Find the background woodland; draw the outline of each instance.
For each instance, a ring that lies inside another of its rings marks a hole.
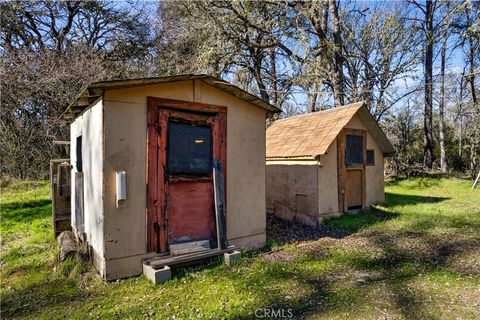
[[[308,112],[313,112],[363,100],[391,140],[397,152],[389,161],[388,169],[392,175],[412,175],[425,172],[459,172],[475,176],[480,167],[480,1],[402,1],[396,2],[312,1],[202,1],[120,2],[108,1],[13,1],[0,3],[0,79],[1,83],[0,134],[1,178],[40,178],[48,176],[49,159],[67,156],[65,146],[53,144],[53,140],[69,140],[69,125],[61,117],[69,102],[91,82],[110,79],[138,78],[187,73],[207,73],[224,79],[283,109],[282,117]]]

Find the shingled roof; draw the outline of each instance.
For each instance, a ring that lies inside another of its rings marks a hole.
[[[314,159],[318,156],[324,154],[340,132],[354,116],[356,113],[373,136],[376,142],[385,155],[390,155],[394,153],[393,147],[373,117],[365,106],[364,102],[359,102],[328,110],[305,114],[291,117],[277,121],[267,129],[266,136],[266,153],[267,159],[282,159],[286,158],[295,159]]]

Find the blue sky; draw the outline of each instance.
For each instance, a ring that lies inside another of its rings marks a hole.
[[[417,87],[423,90],[424,76],[424,71],[423,64],[419,61],[415,72],[412,73],[410,77],[407,77],[403,80],[396,81],[395,85],[399,91],[404,91]],[[452,51],[451,49],[454,45],[455,40],[451,39],[448,44],[449,48],[447,66],[447,74],[461,74],[463,67],[465,63],[463,53],[461,48],[457,48]],[[292,98],[289,100],[292,104],[297,106],[297,112],[306,112],[307,97],[305,93],[299,91],[292,93]],[[393,1],[389,2],[373,1],[357,1],[356,3],[360,9],[364,9],[368,7],[372,7],[381,6],[385,8],[392,6],[400,5],[402,2]],[[434,61],[434,81],[440,72],[440,56],[437,54]],[[156,14],[156,7],[159,2],[153,1],[142,1],[147,4],[153,14]],[[131,3],[138,3],[135,1],[119,1],[119,6],[131,7]],[[396,104],[398,108],[409,98],[406,98]],[[440,44],[435,45],[435,51],[438,52]],[[326,100],[326,104],[333,104],[332,101]],[[415,14],[421,14],[418,9]],[[418,50],[422,50],[422,48],[415,48]]]

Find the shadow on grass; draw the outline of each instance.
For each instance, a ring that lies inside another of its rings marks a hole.
[[[40,200],[37,200],[13,202],[6,203],[1,205],[2,211],[2,222],[10,222],[10,220],[17,222],[29,222],[35,219],[39,219],[44,218],[51,215],[51,200],[44,199]]]
[[[389,192],[385,192],[385,202],[384,207],[389,208],[397,206],[411,205],[422,204],[427,204],[436,203],[448,200],[451,198],[443,197],[424,196],[400,194]]]
[[[2,314],[3,318],[20,317],[35,318],[41,309],[66,304],[73,301],[79,301],[83,299],[87,296],[81,289],[77,288],[74,282],[63,278],[37,282],[24,286],[20,289],[13,290],[3,293],[1,302]]]
[[[291,243],[292,242],[317,240],[324,237],[329,237],[338,239],[347,236],[376,224],[397,218],[401,214],[390,211],[386,211],[374,206],[366,210],[363,210],[357,214],[345,213],[340,217],[328,219],[322,224],[316,227],[307,226],[300,223],[284,221],[270,214],[267,215],[267,234],[268,238],[279,244]],[[398,206],[434,203],[447,200],[450,198],[409,195],[390,193],[387,192],[384,207],[389,209]]]
[[[425,288],[413,286],[412,281],[425,274],[439,270],[467,275],[477,272],[453,268],[450,263],[454,258],[473,252],[480,244],[480,238],[463,238],[464,228],[476,228],[480,227],[475,221],[467,221],[459,217],[439,216],[433,212],[431,214],[419,216],[418,221],[410,226],[408,231],[398,231],[368,230],[357,237],[343,239],[333,247],[341,250],[344,257],[340,259],[338,263],[350,266],[356,272],[369,275],[366,280],[361,279],[362,286],[366,291],[379,290],[378,285],[383,286],[385,291],[384,296],[388,298],[403,317],[410,319],[419,319],[433,317],[432,310],[426,306],[431,302],[426,300]],[[400,213],[394,211],[397,206],[439,203],[451,199],[444,197],[435,197],[399,194],[386,192],[386,202],[383,206],[384,210],[374,206],[357,214],[346,213],[340,217],[331,219],[325,222],[326,226],[332,230],[341,230],[352,234],[376,224],[400,217]],[[307,257],[315,259],[332,259],[332,243],[312,243],[308,248]],[[436,235],[429,233],[432,227],[438,226],[456,229],[453,233],[447,236],[440,234]],[[329,292],[328,287],[312,299],[330,299],[336,295]],[[312,310],[302,308],[298,309],[301,315],[316,314],[324,309],[317,307]],[[326,284],[332,288],[342,284],[335,280],[321,279],[322,285]],[[332,270],[330,279],[338,279],[343,277],[343,270]],[[297,273],[297,277],[308,283],[315,282],[305,274]],[[353,303],[368,304],[372,301],[360,301],[354,296],[349,298]],[[358,239],[366,240],[367,246],[357,246]],[[309,301],[312,297],[306,296],[298,301]],[[421,182],[425,187],[431,182]],[[348,251],[356,246],[357,250]],[[338,306],[340,302],[332,302]],[[431,185],[439,182],[434,180]]]
[[[384,222],[398,217],[400,214],[393,212],[388,212],[372,206],[369,210],[363,210],[356,214],[350,213],[344,213],[342,216],[325,221],[325,225],[326,225],[332,229],[341,230],[346,232],[350,235],[351,234],[359,231],[375,224]]]
[[[325,222],[325,225],[333,229],[341,230],[349,232],[351,234],[359,231],[375,224],[380,223],[399,217],[399,213],[392,211],[386,211],[374,206],[373,206],[366,210],[363,210],[356,214],[346,213],[339,217],[330,219]],[[421,196],[400,194],[388,192],[385,193],[386,199],[385,203],[382,206],[389,209],[399,206],[423,204],[436,203],[444,201],[450,198],[440,197]]]
[[[308,273],[308,272],[285,268],[278,267],[276,268],[267,268],[244,281],[245,287],[255,292],[263,303],[257,303],[246,310],[232,316],[231,319],[254,319],[265,318],[269,319],[284,318],[297,318],[303,314],[308,314],[314,311],[317,316],[331,309],[332,305],[327,303],[321,303],[325,301],[335,300],[336,296],[331,287],[331,281],[326,277]],[[278,289],[277,284],[287,282],[290,284],[290,294],[286,295],[283,291]],[[294,290],[300,286],[307,292],[297,295]],[[277,313],[277,316],[272,315],[272,312]],[[352,301],[356,298],[352,297]]]
[[[426,177],[414,177],[416,178],[408,177],[400,177],[394,180],[389,180],[385,182],[385,186],[398,186],[406,183],[413,188],[418,189],[422,189],[426,188],[440,185],[441,179],[445,177],[441,175],[431,175]]]

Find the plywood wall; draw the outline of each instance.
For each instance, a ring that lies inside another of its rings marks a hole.
[[[145,218],[146,198],[146,164],[147,96],[227,106],[227,237],[230,243],[250,247],[260,247],[265,241],[265,122],[266,112],[235,97],[198,80],[120,89],[105,91],[105,153],[104,180],[105,222],[105,258],[110,259],[119,259],[123,257],[146,255],[146,222]],[[127,175],[127,206],[123,208],[115,208],[115,174],[116,170],[125,170]]]
[[[104,219],[102,214],[103,208],[103,183],[102,179],[103,165],[103,108],[102,101],[98,100],[94,105],[83,113],[71,124],[70,131],[71,141],[70,150],[72,170],[71,197],[72,226],[75,226],[75,200],[75,172],[77,172],[76,163],[76,138],[82,134],[82,150],[84,181],[84,216],[85,232],[87,235],[87,240],[95,252],[95,256],[99,259],[103,256],[104,248],[104,240],[103,229]],[[96,264],[103,265],[103,261],[95,261]],[[98,267],[100,273],[104,272],[103,267]]]
[[[318,212],[317,191],[317,164],[301,164],[301,161],[292,161],[292,164],[275,164],[275,161],[271,161],[267,166],[266,173],[266,201],[268,210],[274,212],[280,217],[287,220],[293,220],[293,218],[310,220],[311,221],[304,221],[310,224],[317,221],[316,217]],[[309,219],[300,215],[306,215],[314,218]]]
[[[318,211],[320,216],[323,216],[339,212],[338,203],[338,183],[337,160],[337,139],[335,139],[328,149],[326,154],[321,156],[321,166],[318,167]]]

